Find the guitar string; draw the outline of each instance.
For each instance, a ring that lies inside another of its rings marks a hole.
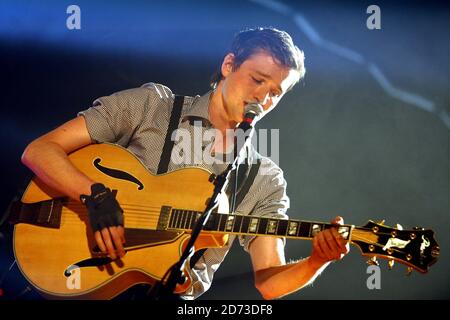
[[[161,206],[152,206],[139,204],[133,203],[120,203],[121,207],[125,207],[126,206],[131,208],[146,209],[161,209]],[[66,200],[63,204],[64,206],[73,207],[79,207],[84,209],[85,207],[83,203],[72,201],[66,202]]]
[[[160,207],[152,206],[146,206],[130,204],[124,204],[123,207],[126,214],[125,218],[128,224],[141,224],[143,227],[146,224],[152,225],[153,224],[157,224],[158,220],[159,220],[160,210],[135,210],[137,209],[127,210],[130,208],[151,208],[160,209]],[[382,246],[375,242],[368,240],[364,240],[364,237],[360,237],[353,235],[352,239],[356,238],[367,243],[374,244]],[[71,202],[71,207],[73,207],[85,209],[84,205],[80,203],[75,202]],[[193,211],[195,214],[199,213],[201,214],[203,212],[192,210],[185,210],[183,211],[188,212],[191,216]],[[358,227],[358,230],[371,231],[371,228]],[[381,235],[385,236],[390,235],[390,233],[378,232],[377,235]],[[80,217],[74,216],[72,221],[79,221]],[[65,220],[70,222],[71,218],[67,219],[67,217],[72,217],[72,215],[68,215]],[[193,216],[187,218],[191,221]],[[87,217],[87,212],[83,212],[86,217]],[[183,224],[185,225],[187,221],[185,220]],[[307,222],[310,223],[316,223],[314,222]],[[290,220],[296,222],[298,221]],[[175,223],[177,224],[181,222]]]
[[[158,219],[161,212],[161,206],[146,206],[134,204],[124,204],[120,206],[123,208],[127,218],[132,214],[135,218],[139,218],[133,213],[137,213],[137,215],[144,219],[151,217],[156,214]],[[71,202],[68,210],[73,207],[77,209],[83,209],[83,213],[87,214],[85,206],[83,204],[76,202]],[[191,213],[202,214],[202,211],[183,209],[176,208],[178,214],[183,211],[184,215],[187,212]],[[290,219],[289,221],[294,222],[306,223],[315,224],[321,224],[330,225],[329,223],[325,223],[312,221],[302,221],[294,219]],[[372,228],[357,227],[358,230],[368,231],[372,231]],[[389,235],[390,233],[377,232],[377,234],[384,235]],[[227,215],[227,213],[214,213],[217,214],[222,214]],[[247,215],[237,214],[240,216],[249,216]],[[273,218],[273,220],[282,220],[284,219],[279,219]],[[351,225],[345,225],[341,225],[350,227]],[[145,210],[148,208],[154,210]],[[406,230],[398,230],[401,231],[408,231]],[[254,218],[260,218],[259,216]]]
[[[377,243],[379,242],[374,242],[370,240],[366,240],[364,237],[352,236],[352,239],[350,240],[357,241],[363,241],[365,243],[373,245],[380,247],[384,247],[384,245]],[[394,251],[401,253],[403,253],[403,251],[395,248],[389,248],[392,249]],[[388,252],[385,254],[389,256]],[[383,234],[386,235],[391,235],[389,234]]]
[[[158,220],[162,210],[138,210],[134,209],[130,210],[127,210],[128,206],[123,206],[126,216],[125,218],[143,219],[154,218]],[[184,214],[188,213],[202,214],[202,212],[200,211],[193,210],[175,209],[178,210],[177,214]],[[295,222],[315,224],[324,224],[328,226],[331,224],[318,222],[310,221],[302,221],[294,219],[290,219],[289,222]],[[69,212],[75,214],[70,216],[79,217],[80,212],[72,211],[71,208],[64,208]],[[84,205],[80,204],[79,207],[85,210],[80,213],[87,217],[87,212],[85,209]],[[372,230],[372,228],[358,227],[357,226],[357,230],[370,231]],[[379,232],[375,234],[384,235],[390,235],[390,233]],[[280,221],[285,219],[281,219],[271,218],[274,220]],[[238,215],[236,216],[251,217],[248,215]],[[227,215],[227,213],[212,213],[215,214],[220,214]],[[160,207],[153,207],[156,209],[160,209]],[[342,225],[350,227],[352,225]],[[260,217],[252,217],[255,218],[262,218]],[[402,231],[407,231],[405,230],[399,230]]]
[[[355,235],[354,235],[351,240],[354,241],[362,241],[367,244],[371,244],[379,247],[383,247],[383,245],[373,241],[367,239],[363,237],[359,237]],[[179,227],[181,228],[172,228],[170,229],[181,230],[191,230],[191,228],[183,228]],[[404,253],[403,251],[395,248],[390,248],[395,252],[400,253]],[[391,255],[387,252],[386,251],[386,256],[390,256]],[[140,227],[141,228],[145,227],[146,226],[141,224]],[[376,253],[374,254],[379,256],[382,254],[378,254]],[[385,233],[384,233],[384,235],[390,235]],[[398,258],[397,258],[403,261],[405,260]],[[227,232],[230,233],[234,233],[232,232]],[[153,229],[149,229],[147,230],[151,230]],[[274,235],[272,236],[276,236],[278,235]],[[291,236],[286,236],[289,237]]]
[[[125,210],[125,219],[130,219],[130,218],[139,220],[140,219],[148,219],[154,218],[157,222],[161,213],[160,210]],[[68,213],[74,213],[64,218],[73,217],[78,220],[80,216],[80,212],[71,211],[68,207],[65,211],[67,210]],[[324,224],[328,226],[331,224],[309,221],[302,221],[293,219],[287,220],[291,222],[296,222],[314,224]],[[187,213],[191,215],[194,211],[194,215],[203,213],[202,212],[193,210],[182,210],[185,212],[181,213],[182,209],[176,209],[181,210],[176,213],[182,215]],[[367,231],[371,231],[371,228],[357,227],[358,230]],[[375,234],[382,235],[390,235],[390,233],[379,232]],[[260,217],[254,217],[247,215],[235,215],[238,216],[257,218],[262,218]],[[87,217],[87,211],[83,210],[82,215]],[[268,218],[274,220],[281,221],[285,219]],[[227,215],[226,213],[212,213],[217,214]],[[342,225],[350,227],[352,225]]]
[[[128,222],[133,222],[131,221],[138,222],[143,221],[149,223],[155,223],[159,221],[160,211],[154,211],[132,210],[125,210],[126,215],[124,219]],[[72,214],[65,214],[65,220],[79,221],[81,217],[79,213],[71,211],[70,209],[65,209],[69,212],[66,213],[74,213]],[[359,231],[360,230],[367,231],[371,231],[371,228],[357,227]],[[386,236],[391,233],[379,232],[375,235],[381,235]],[[88,216],[86,211],[82,212],[83,218]],[[190,210],[189,212],[201,213],[202,212]],[[288,220],[294,222],[300,222],[295,220]],[[358,238],[354,233],[353,238]],[[314,222],[302,222],[305,223],[316,223]],[[240,216],[247,217],[251,216],[242,215]],[[363,237],[359,237],[360,240],[365,238]],[[283,219],[273,219],[280,221]],[[218,214],[223,214],[222,212]],[[187,210],[184,212],[188,212]]]
[[[353,235],[351,240],[356,241],[362,241],[367,244],[371,244],[379,247],[383,247],[383,245],[373,241],[369,240],[366,239],[368,238],[360,237],[356,236],[358,235]],[[134,219],[129,219],[126,221],[130,224],[139,224],[139,228],[144,228],[146,225],[142,223],[142,221]],[[394,252],[401,253],[403,253],[403,251],[395,248],[391,248]],[[191,230],[191,228],[183,228],[179,227],[181,228],[172,228],[170,229],[185,230]],[[380,235],[391,235],[388,233],[377,233]],[[152,221],[144,221],[148,223],[145,224],[152,224]],[[372,230],[369,228],[361,228],[359,229]],[[386,256],[390,256],[391,255],[387,252],[386,251]]]

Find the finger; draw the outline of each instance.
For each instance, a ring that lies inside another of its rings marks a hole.
[[[327,260],[333,260],[333,255],[332,250],[327,242],[327,240],[325,237],[325,232],[322,232],[317,235],[318,246],[319,245],[323,253]]]
[[[119,257],[123,257],[125,253],[124,250],[121,237],[120,238],[119,232],[115,226],[113,226],[108,228],[113,242]]]
[[[338,243],[341,253],[343,253],[345,254],[349,252],[349,245],[347,241],[339,234],[338,229],[339,226],[344,225],[344,219],[340,216],[336,216],[334,220],[331,223],[337,227],[336,229],[336,233],[334,232],[333,231],[333,235],[336,239],[336,234],[340,235],[339,236],[336,240],[338,241]],[[339,259],[342,258],[342,255],[340,255]],[[332,230],[336,228],[331,228]]]
[[[332,223],[330,224],[337,225],[343,225],[344,223],[344,219],[340,216],[336,216],[334,220],[330,222]]]
[[[319,258],[323,260],[327,260],[327,258],[325,254],[323,252],[320,246],[319,245],[317,236],[316,235],[313,239],[313,250],[314,254],[318,256]]]
[[[332,229],[324,231],[324,237],[327,245],[329,249],[329,254],[328,256],[333,260],[340,259],[341,253],[340,246],[335,237],[332,231],[335,228],[332,228]]]
[[[338,245],[339,251],[342,253],[346,253],[347,251],[347,247],[346,249],[347,242],[339,233],[336,228],[331,228],[331,232],[335,240],[337,247]]]
[[[106,245],[107,250],[109,255],[112,260],[115,260],[116,258],[115,248],[114,247],[112,243],[110,234],[108,228],[103,228],[101,231],[102,237]]]
[[[333,228],[330,230],[333,237],[334,245],[335,248],[334,257],[336,260],[340,260],[348,251],[346,246],[346,242],[337,231],[335,228]]]
[[[95,239],[98,246],[103,253],[106,253],[106,246],[102,238],[100,231],[96,231],[94,234]]]

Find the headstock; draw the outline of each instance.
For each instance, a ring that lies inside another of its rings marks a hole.
[[[372,264],[377,264],[376,257],[378,257],[389,260],[388,264],[389,268],[392,268],[394,260],[409,266],[409,271],[416,270],[422,273],[426,273],[429,267],[435,263],[439,255],[439,246],[434,237],[433,230],[416,227],[411,230],[402,230],[401,226],[397,224],[396,228],[389,227],[384,225],[384,221],[377,223],[369,220],[367,224],[361,227],[355,227],[352,232],[351,239],[351,243],[357,245],[363,254],[372,258],[368,262]]]

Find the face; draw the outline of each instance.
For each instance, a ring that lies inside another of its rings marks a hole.
[[[224,59],[222,66],[222,74],[224,78],[221,82],[222,98],[222,102],[230,121],[239,122],[243,121],[243,114],[246,105],[252,102],[257,102],[263,106],[264,111],[263,116],[272,110],[277,104],[290,87],[294,84],[298,77],[298,72],[282,65],[269,54],[262,51],[252,55],[246,60],[235,70],[233,70],[234,58],[234,54],[228,54]]]

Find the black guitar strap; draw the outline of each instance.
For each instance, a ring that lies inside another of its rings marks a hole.
[[[258,156],[253,160],[249,154],[250,152],[249,148],[247,148],[247,157],[244,163],[242,163],[238,166],[237,171],[238,171],[236,184],[237,186],[236,192],[234,194],[235,199],[234,206],[231,203],[230,208],[230,212],[235,212],[236,209],[243,200],[245,196],[248,192],[254,181],[258,173],[261,162],[261,158]],[[231,185],[231,182],[227,191],[230,200],[233,197]],[[232,175],[230,181],[234,181],[236,178],[236,169],[231,173]]]
[[[178,128],[184,101],[184,96],[176,95],[173,104],[173,106],[166,135],[165,140],[157,172],[157,174],[167,173],[168,168],[171,157],[172,150],[174,145],[174,141],[172,139],[172,133]]]

